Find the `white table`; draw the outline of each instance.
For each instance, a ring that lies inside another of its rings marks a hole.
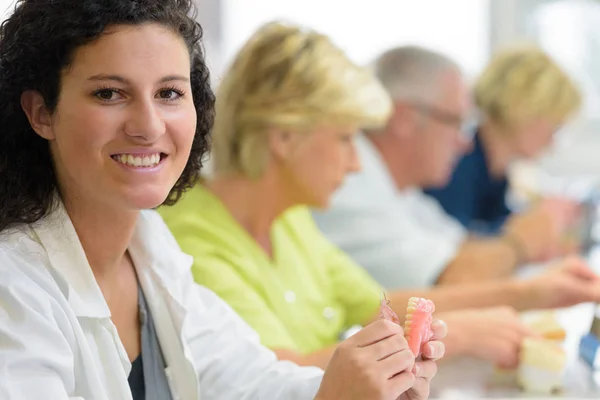
[[[513,384],[494,382],[494,370],[493,366],[479,360],[465,358],[452,360],[441,364],[438,374],[432,383],[432,399],[454,399],[458,400],[479,399],[513,399],[517,398],[526,399],[600,399],[600,371],[593,372],[578,356],[578,348],[580,337],[589,331],[594,313],[594,304],[581,304],[570,308],[558,310],[557,314],[560,321],[567,332],[567,338],[565,344],[568,356],[568,365],[565,378],[565,391],[558,396],[548,397],[523,393]],[[589,260],[594,269],[600,272],[600,249],[596,249],[590,256]],[[523,277],[538,273],[542,267],[536,266],[526,267],[519,275]]]

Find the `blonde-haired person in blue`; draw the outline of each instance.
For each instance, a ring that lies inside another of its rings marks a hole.
[[[348,173],[358,170],[360,166],[353,140],[359,129],[384,127],[391,113],[391,98],[370,72],[353,64],[328,38],[316,32],[274,22],[262,28],[242,48],[223,80],[217,94],[216,117],[213,133],[214,177],[190,189],[174,207],[161,207],[160,212],[183,250],[194,256],[193,273],[197,282],[210,288],[226,301],[260,334],[262,343],[274,350],[280,358],[306,365],[327,366],[340,338],[354,325],[365,325],[377,318],[382,288],[365,271],[325,238],[316,226],[306,206],[323,208]],[[451,330],[445,342],[449,354],[468,354],[508,366],[516,364],[520,340],[527,334],[514,312],[508,309],[449,313],[443,316]],[[439,311],[500,305],[497,300],[511,294],[522,307],[532,306],[527,301],[528,285],[509,281],[501,283],[479,284],[468,287],[446,287],[423,291],[388,292],[392,307],[403,318],[409,296],[424,296],[434,300]],[[432,376],[431,364],[418,364],[423,368],[416,374],[426,380]]]
[[[557,132],[576,115],[580,108],[582,100],[580,91],[570,76],[541,48],[528,44],[516,44],[498,50],[476,81],[474,88],[474,99],[481,116],[480,124],[476,129],[473,148],[460,159],[451,177],[441,186],[429,188],[426,193],[436,198],[446,212],[471,231],[486,235],[509,232],[520,244],[524,258],[535,262],[563,255],[574,249],[570,241],[564,242],[565,233],[571,229],[577,217],[577,205],[573,202],[558,198],[543,200],[527,214],[534,223],[535,232],[521,232],[515,226],[517,220],[506,202],[509,189],[508,170],[514,160],[531,160],[541,155],[553,142]]]

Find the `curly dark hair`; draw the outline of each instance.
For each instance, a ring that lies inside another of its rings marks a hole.
[[[76,49],[99,38],[110,25],[136,25],[151,22],[160,23],[181,35],[188,47],[191,57],[191,87],[197,114],[197,126],[189,160],[181,176],[172,189],[164,204],[173,205],[184,191],[196,183],[202,166],[203,157],[209,150],[209,134],[214,118],[214,97],[201,43],[202,29],[195,19],[196,9],[191,0],[19,0],[12,15],[0,25],[0,232],[12,226],[36,222],[52,210],[54,194],[58,187],[48,141],[37,135],[30,125],[20,103],[22,92],[33,89],[41,94],[49,111],[55,111],[59,98],[61,85],[61,72],[70,65]]]

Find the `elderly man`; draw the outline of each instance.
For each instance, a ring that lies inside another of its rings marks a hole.
[[[535,209],[510,218],[501,234],[493,238],[474,239],[431,198],[422,193],[420,187],[444,186],[451,175],[457,159],[469,148],[470,142],[466,134],[465,122],[470,111],[469,91],[458,65],[443,55],[422,48],[410,46],[393,49],[380,56],[375,65],[375,72],[395,101],[394,113],[383,131],[366,132],[358,138],[357,147],[362,163],[362,171],[349,177],[334,198],[327,210],[314,212],[317,224],[327,236],[365,268],[382,284],[391,289],[429,286],[434,284],[490,280],[511,275],[517,266],[542,259],[559,245],[567,223],[562,210]]]

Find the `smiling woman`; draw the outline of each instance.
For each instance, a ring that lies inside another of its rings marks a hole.
[[[192,149],[183,147],[169,162],[177,164],[175,169],[163,168],[157,178],[177,181],[172,190],[166,185],[168,204],[178,198],[182,189],[193,182],[201,165],[201,158],[207,148],[207,134],[212,121],[213,96],[208,85],[208,73],[198,41],[200,32],[192,20],[177,21],[175,15],[162,14],[163,25],[136,28],[110,27],[111,31],[123,34],[103,36],[104,40],[96,40],[109,21],[114,25],[125,20],[129,11],[139,18],[147,18],[140,8],[141,2],[126,2],[119,6],[113,5],[113,21],[100,13],[100,5],[80,6],[74,11],[70,1],[52,2],[53,11],[78,14],[86,11],[88,25],[55,21],[48,16],[25,28],[17,24],[45,11],[50,4],[27,2],[5,23],[0,51],[3,74],[1,83],[0,104],[4,132],[0,137],[0,147],[6,151],[0,164],[1,175],[11,177],[0,182],[1,193],[12,193],[12,196],[0,198],[0,230],[19,223],[31,223],[46,215],[52,208],[54,191],[58,188],[57,179],[65,179],[68,186],[78,181],[84,185],[77,190],[97,201],[103,201],[97,194],[112,194],[104,185],[116,184],[108,178],[114,178],[126,188],[130,174],[116,168],[109,156],[127,155],[128,164],[145,163],[142,154],[159,154],[162,163],[185,135],[193,137]],[[181,122],[169,140],[163,137],[158,144],[152,142],[177,121]],[[37,27],[43,30],[62,29],[64,34],[52,38],[42,32],[36,32]],[[147,198],[148,203],[161,204],[165,193],[154,193],[155,199]],[[114,134],[121,129],[132,140],[127,142]],[[55,137],[55,129],[65,133],[50,141],[52,157],[48,151],[48,140]],[[89,42],[84,49],[74,51],[82,41]],[[104,168],[110,168],[115,175],[103,176]],[[31,125],[21,110],[21,101],[25,106]],[[90,168],[95,170],[96,179],[89,176]],[[31,41],[31,46],[23,47],[23,40]],[[23,93],[24,89],[33,87],[40,89]],[[29,160],[26,168],[21,167],[22,160]],[[128,187],[133,196],[137,188]],[[152,145],[170,147],[152,149]],[[150,63],[157,68],[149,71]],[[182,166],[187,166],[180,175]]]
[[[10,18],[0,28],[0,398],[10,400],[33,399],[138,400],[201,399],[208,400],[310,399],[331,400],[360,393],[362,398],[396,398],[412,386],[411,373],[414,358],[405,355],[403,364],[379,362],[375,352],[383,346],[393,353],[402,329],[382,322],[373,324],[341,346],[324,378],[322,370],[278,362],[274,354],[260,345],[257,335],[213,293],[193,283],[190,257],[183,254],[157,213],[146,209],[177,202],[183,190],[194,184],[201,168],[212,123],[214,101],[191,0],[20,0]],[[373,357],[348,366],[359,352]],[[391,379],[382,381],[378,372],[387,372]],[[394,378],[402,367],[403,379]]]
[[[129,27],[113,27],[100,39],[88,44],[84,50],[74,52],[70,68],[61,74],[60,98],[54,110],[49,109],[40,93],[30,90],[22,95],[21,102],[33,128],[40,137],[49,141],[53,162],[63,201],[75,208],[82,199],[88,208],[117,203],[129,209],[151,208],[163,202],[187,163],[196,127],[196,112],[191,94],[189,53],[183,39],[169,28],[160,25],[148,24],[133,29]]]

